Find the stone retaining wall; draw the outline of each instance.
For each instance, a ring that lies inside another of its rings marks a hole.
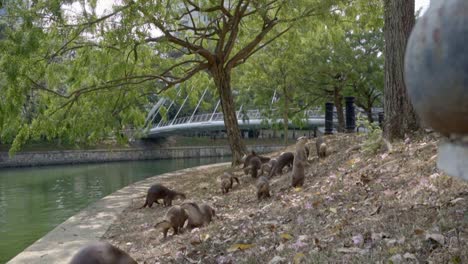
[[[232,155],[229,146],[205,146],[203,147],[176,147],[170,148],[148,149],[143,148],[139,149],[120,149],[98,150],[78,150],[56,151],[30,152],[21,152],[10,158],[6,152],[0,152],[0,168],[9,167],[21,167],[65,164],[92,163],[118,161],[144,160],[161,159],[184,158],[227,156]],[[248,147],[249,150],[253,150],[259,153],[264,153],[282,150],[283,146],[273,145],[253,145]]]

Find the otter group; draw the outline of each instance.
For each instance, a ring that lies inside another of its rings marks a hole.
[[[305,169],[311,149],[310,148],[309,139],[306,137],[301,137],[297,139],[295,153],[289,152],[284,152],[275,158],[271,158],[260,156],[253,151],[245,157],[242,169],[246,175],[250,174],[252,178],[256,179],[256,195],[258,200],[270,198],[270,179],[275,176],[283,173],[283,169],[287,167],[292,170],[291,187],[299,187],[303,186],[305,179]],[[162,200],[163,206],[167,207],[171,206],[164,216],[163,220],[155,224],[154,228],[161,229],[164,239],[167,238],[168,230],[173,229],[173,235],[179,234],[185,226],[188,230],[208,225],[216,215],[215,209],[206,203],[198,204],[190,201],[183,202],[179,205],[172,206],[172,201],[176,199],[187,199],[184,193],[172,190],[160,184],[154,184],[148,189],[145,202],[140,208],[151,207],[154,203],[159,204],[158,200]],[[95,242],[83,248],[74,255],[71,264],[79,263],[88,264],[109,264],[113,263],[128,264],[138,263],[131,258],[128,254],[114,246],[106,242]],[[220,176],[221,194],[227,194],[233,187],[234,181],[240,186],[240,180],[231,172],[225,172]],[[316,150],[318,158],[324,158],[327,154],[327,146],[322,137],[319,137],[316,141]]]
[[[215,215],[215,210],[210,205],[203,203],[199,205],[194,202],[184,202],[180,205],[173,206],[172,205],[172,200],[179,198],[183,200],[186,199],[186,194],[172,190],[160,184],[155,184],[148,189],[144,205],[139,208],[151,207],[153,203],[159,204],[158,200],[162,198],[164,206],[172,206],[165,214],[164,220],[156,224],[154,227],[162,230],[163,238],[166,238],[169,229],[173,228],[173,235],[178,234],[187,222],[186,228],[191,229],[209,224]],[[237,178],[230,176],[230,185],[224,186],[227,190],[232,187],[232,182],[233,178],[239,182]]]
[[[257,155],[253,150],[249,155],[245,156],[242,169],[246,175],[249,175],[256,180],[257,198],[259,200],[268,198],[271,196],[270,191],[270,184],[269,182],[272,177],[283,174],[284,167],[291,171],[291,187],[299,187],[303,186],[305,179],[305,169],[311,149],[311,145],[307,137],[301,137],[297,139],[295,153],[289,152],[282,152],[279,156],[272,158],[265,157]],[[223,195],[232,187],[233,177],[234,177],[232,173],[225,173],[221,178],[221,187]],[[327,154],[327,146],[322,137],[320,135],[316,141],[316,150],[318,158],[325,158]],[[235,178],[238,184],[239,184],[238,178]],[[229,189],[225,187],[229,185]]]

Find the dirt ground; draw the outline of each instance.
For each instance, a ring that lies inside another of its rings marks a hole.
[[[304,187],[300,189],[290,189],[290,171],[275,177],[270,182],[272,195],[270,199],[258,202],[256,196],[255,181],[241,171],[236,172],[242,182],[226,195],[221,194],[218,178],[227,168],[208,169],[202,173],[189,174],[162,182],[166,186],[186,193],[189,200],[197,202],[209,202],[216,210],[219,218],[207,226],[163,239],[161,231],[153,228],[154,224],[161,220],[168,208],[158,206],[137,210],[144,202],[144,194],[132,204],[109,229],[104,238],[127,252],[140,263],[277,263],[468,263],[468,183],[445,175],[436,168],[436,148],[439,138],[433,133],[393,144],[393,150],[390,154],[384,151],[371,155],[350,148],[360,144],[364,139],[363,135],[346,134],[325,137],[332,153],[326,158],[318,160],[315,153],[311,154]],[[174,204],[182,203],[178,199]]]

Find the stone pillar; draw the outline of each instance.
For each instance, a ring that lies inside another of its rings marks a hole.
[[[328,134],[333,134],[333,114],[334,104],[329,102],[328,101],[325,105],[325,134],[330,135]]]
[[[356,128],[356,124],[355,119],[356,121],[355,108],[354,104],[355,98],[353,97],[345,97],[345,101],[346,127],[347,133],[354,132],[355,128]]]
[[[380,127],[383,128],[384,118],[384,112],[379,112],[378,115],[378,122]]]

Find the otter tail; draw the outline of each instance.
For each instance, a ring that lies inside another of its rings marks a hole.
[[[238,178],[236,177],[231,177],[237,182],[238,186],[240,183]],[[232,179],[231,180],[232,182]]]

